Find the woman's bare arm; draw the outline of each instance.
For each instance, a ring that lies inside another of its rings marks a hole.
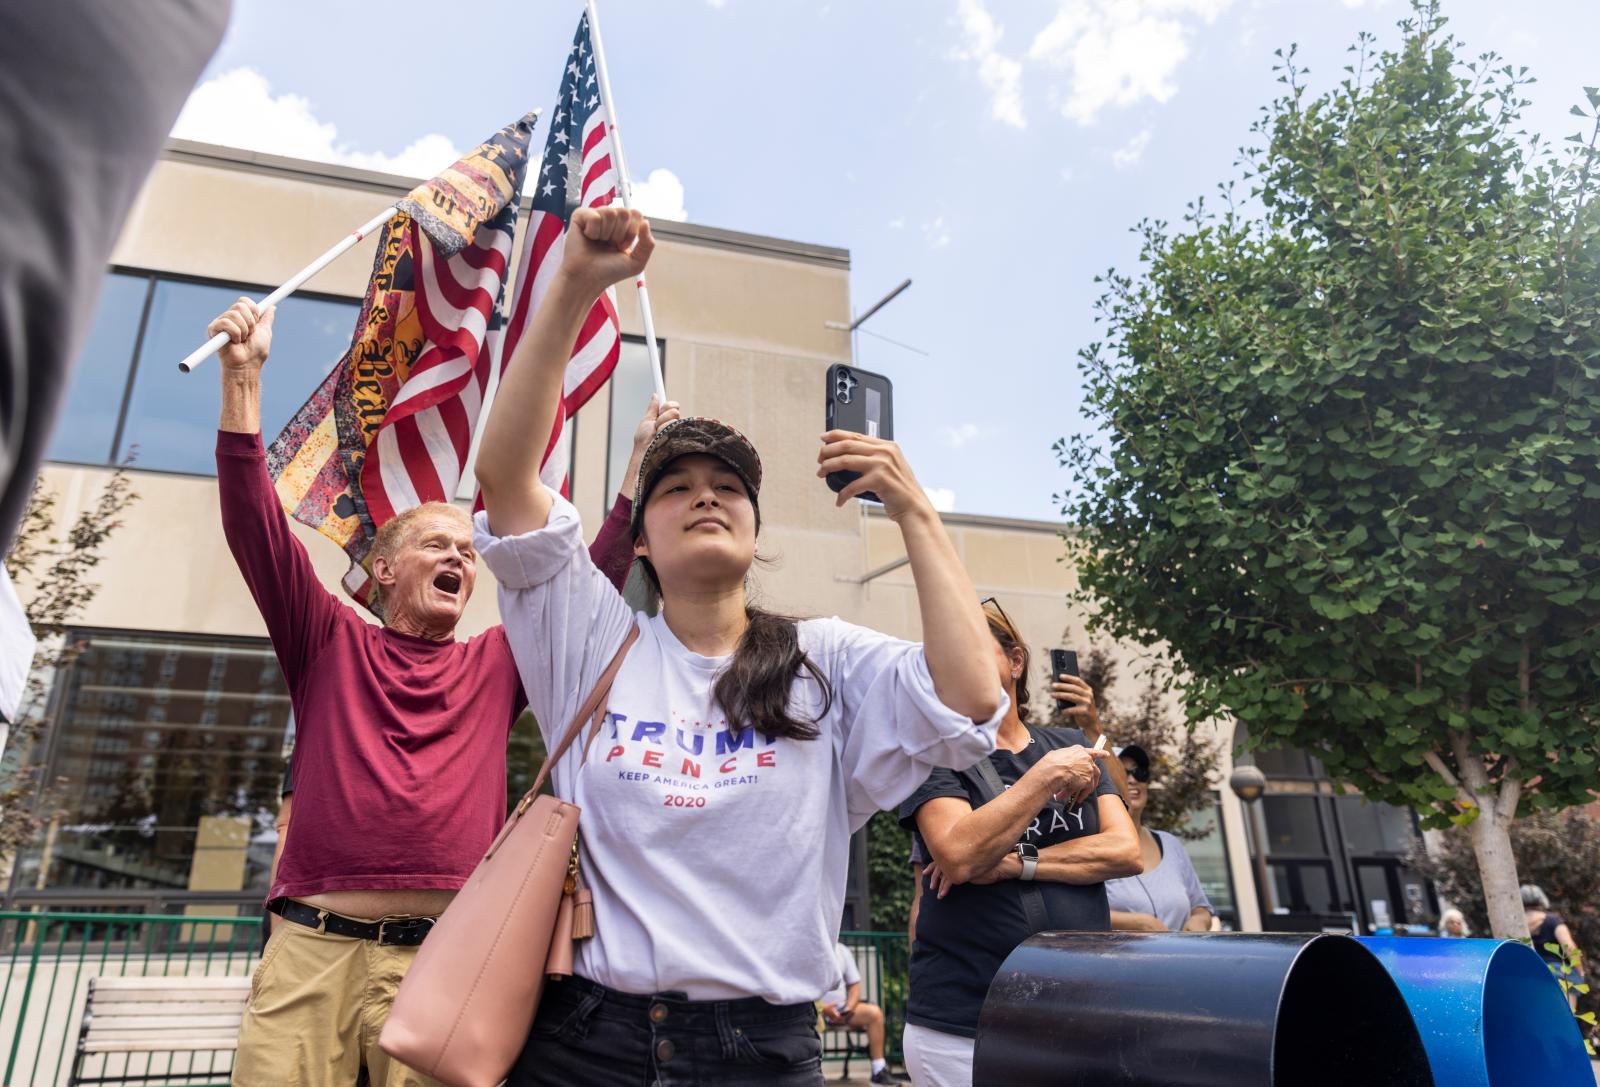
[[[1100,832],[1041,849],[1035,879],[1076,884],[1092,884],[1140,874],[1143,870],[1138,834],[1120,797],[1107,794],[1098,797],[1097,807],[1100,823]]]
[[[931,856],[944,874],[959,883],[990,870],[1010,852],[1053,795],[1064,792],[1074,796],[1090,792],[1098,783],[1098,766],[1110,753],[1077,746],[1051,750],[1000,796],[974,809],[966,799],[940,796],[922,805],[917,812],[917,825]]]
[[[577,336],[596,299],[610,284],[642,272],[654,247],[648,226],[639,214],[617,206],[574,211],[566,236],[563,261],[506,369],[489,416],[474,467],[492,530],[499,535],[517,535],[545,527],[553,501],[538,478],[538,468],[560,403],[566,368]]]
[[[1141,873],[1143,865],[1136,831],[1120,798],[1112,794],[1098,797],[1097,808],[1101,822],[1100,832],[1041,849],[1034,880],[1087,885]],[[957,868],[962,879],[936,861],[930,884],[942,899],[950,886],[967,882],[985,884],[1021,877],[1021,860],[1011,851],[994,864],[975,873],[965,868]]]

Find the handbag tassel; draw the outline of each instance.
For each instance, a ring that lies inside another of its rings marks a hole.
[[[580,889],[573,895],[572,938],[576,940],[591,938],[594,933],[594,922],[592,896],[588,889]]]

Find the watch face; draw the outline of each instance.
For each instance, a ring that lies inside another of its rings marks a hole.
[[[1035,845],[1028,843],[1019,843],[1016,847],[1017,856],[1024,859],[1037,859],[1039,855],[1038,849]]]

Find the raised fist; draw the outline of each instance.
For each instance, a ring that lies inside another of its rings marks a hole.
[[[218,352],[219,361],[226,371],[259,370],[266,360],[270,351],[273,324],[275,319],[275,306],[262,310],[249,298],[241,297],[236,303],[207,326],[207,338],[224,331],[230,339]]]
[[[654,248],[654,241],[647,222],[641,213],[615,204],[600,208],[581,208],[574,211],[567,232],[561,274],[587,294],[596,296],[613,284],[642,273]]]

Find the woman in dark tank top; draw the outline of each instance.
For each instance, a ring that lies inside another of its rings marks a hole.
[[[1583,984],[1585,980],[1582,971],[1581,953],[1564,918],[1552,909],[1547,895],[1537,885],[1525,884],[1520,889],[1532,945],[1535,950],[1557,976],[1568,982],[1567,999],[1575,1012],[1578,993],[1569,986]],[[1563,967],[1570,964],[1571,973],[1563,973]]]

